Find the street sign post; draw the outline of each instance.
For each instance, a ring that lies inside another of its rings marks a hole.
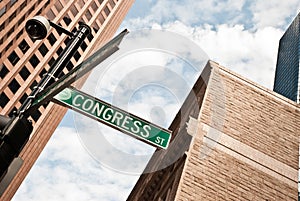
[[[36,97],[31,107],[26,110],[26,113],[29,113],[40,106],[49,101],[57,94],[65,88],[69,86],[78,79],[85,75],[87,73],[94,68],[111,55],[119,49],[119,45],[124,37],[128,32],[128,30],[126,29],[123,31],[103,46],[87,59],[77,66],[64,76],[62,77],[57,81],[36,95]]]
[[[165,149],[168,147],[171,137],[171,131],[164,129],[149,122],[125,111],[112,105],[73,88],[66,88],[54,97],[54,102],[61,104],[96,120],[120,131],[142,140],[143,141],[154,146]]]

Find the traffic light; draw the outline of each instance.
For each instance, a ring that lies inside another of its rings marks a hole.
[[[15,157],[17,157],[28,140],[31,133],[33,129],[32,124],[27,118],[17,116],[10,119],[0,118],[0,120],[6,121],[8,120],[7,124],[6,124],[2,130],[1,134],[0,143],[0,180],[4,176],[9,166]],[[3,128],[3,126],[0,122],[0,126],[2,126]]]

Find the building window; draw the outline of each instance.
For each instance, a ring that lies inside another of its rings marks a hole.
[[[29,77],[30,73],[26,66],[25,65],[19,73],[22,78],[24,81]]]
[[[33,55],[29,60],[30,64],[35,68],[39,63],[40,62],[38,58],[37,59],[36,55]]]
[[[109,17],[110,12],[109,8],[106,6],[105,5],[104,11],[107,17],[108,15]]]
[[[0,95],[0,105],[3,109],[5,106],[9,101],[9,99],[3,91]]]
[[[71,23],[71,19],[68,17],[63,17],[63,19],[67,26],[68,25]]]
[[[26,7],[27,3],[26,1],[22,3],[20,7],[21,10]]]
[[[55,61],[55,59],[53,57],[49,60],[48,65],[51,66]]]
[[[62,53],[63,49],[62,47],[59,47],[56,52],[58,56],[59,55]]]
[[[9,71],[5,65],[4,64],[0,64],[0,76],[2,79],[7,75]]]
[[[48,37],[47,38],[50,44],[53,46],[56,41],[56,39],[53,34],[54,33],[50,33]]]
[[[82,51],[84,52],[86,50],[87,46],[86,42],[84,40],[83,42],[80,47],[81,47]]]
[[[92,34],[88,34],[87,39],[88,37],[89,42],[91,42],[93,38],[93,35]]]
[[[42,45],[38,48],[40,49],[38,49],[40,53],[44,56],[46,55],[49,50],[48,49],[43,42]]]
[[[35,110],[35,111],[31,113],[31,116],[34,121],[37,122],[40,116],[41,116],[41,112],[39,110]]]
[[[16,16],[16,11],[9,17],[9,21],[12,21]]]
[[[17,108],[15,106],[8,115],[9,117],[13,117],[13,116],[15,112],[16,110],[17,112]]]
[[[27,42],[23,39],[19,45],[20,50],[23,52],[24,55],[30,47],[29,46]]]
[[[16,93],[20,87],[20,85],[14,78],[8,86],[10,90],[14,93]]]
[[[76,17],[76,15],[78,14],[78,10],[77,9],[73,4],[70,9],[74,17]]]
[[[77,62],[79,60],[81,55],[80,55],[78,51],[76,51],[76,53],[74,54],[74,58]]]
[[[28,96],[25,92],[19,101],[21,104],[24,103],[24,102]]]
[[[109,2],[112,8],[114,8],[115,4],[116,3],[112,0],[109,0]]]
[[[85,17],[86,15],[88,22],[92,17],[92,15],[88,9],[85,14]]]
[[[17,34],[16,38],[20,38],[23,33],[23,29]]]
[[[91,7],[95,13],[98,9],[98,7],[94,1],[93,1],[91,5]]]
[[[12,5],[16,2],[18,1],[16,0],[11,0],[10,3],[11,1],[11,5]]]
[[[37,87],[37,83],[38,84],[36,80],[33,80],[35,81],[31,84],[30,89],[33,90],[36,85]]]
[[[5,26],[4,27],[4,23],[3,22],[0,26],[0,31],[2,31],[3,30]]]
[[[4,7],[0,9],[0,18],[6,11],[6,6],[4,6]]]
[[[15,65],[20,59],[14,50],[8,57],[8,59],[12,65]]]
[[[73,62],[69,62],[66,67],[68,70],[68,71],[73,70],[71,69],[75,66],[71,63]]]
[[[22,16],[20,20],[18,22],[18,26],[20,26],[25,20],[25,16]]]

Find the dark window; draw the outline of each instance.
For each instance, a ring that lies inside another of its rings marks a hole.
[[[10,64],[15,65],[20,59],[14,50],[8,57],[8,60],[12,63]]]
[[[64,42],[66,46],[71,39],[70,38],[70,37],[67,37],[64,41]]]
[[[34,80],[35,81],[31,84],[30,88],[32,91],[34,87],[37,86],[38,83]]]
[[[88,9],[85,14],[85,15],[87,18],[87,20],[90,20],[92,17],[92,15]]]
[[[27,3],[26,1],[22,3],[20,7],[21,10],[26,7]]]
[[[71,63],[73,62],[69,62],[66,67],[67,67],[68,71],[69,71],[75,66]]]
[[[4,23],[3,22],[0,26],[0,31],[2,31],[3,30],[5,26],[4,27]]]
[[[17,3],[17,0],[10,0],[12,6],[16,1]]]
[[[32,13],[34,10],[35,6],[33,5],[28,11],[27,13]]]
[[[82,50],[85,51],[87,47],[87,45],[83,40],[83,42],[80,47],[81,47]]]
[[[49,36],[47,38],[50,44],[53,45],[54,45],[55,41],[56,43],[56,39],[53,34],[52,32],[50,35],[49,33]]]
[[[59,55],[62,53],[63,49],[62,47],[59,47],[56,53]]]
[[[25,21],[25,16],[22,16],[20,20],[18,21],[18,25],[22,25],[20,24]]]
[[[25,65],[19,73],[22,78],[24,81],[29,77],[30,73],[26,66]]]
[[[20,85],[14,78],[8,86],[10,90],[14,93],[16,93],[20,87]]]
[[[3,109],[5,106],[9,101],[9,99],[3,91],[0,95],[0,105]]]
[[[26,99],[28,96],[25,92],[19,101],[21,103],[23,103]]]
[[[52,57],[49,61],[48,63],[50,67],[55,61],[56,60]]]
[[[109,0],[109,2],[112,8],[115,6],[115,2],[113,0]]]
[[[14,31],[14,27],[13,27],[8,31],[7,36],[8,38]]]
[[[98,7],[94,1],[93,1],[91,5],[91,7],[95,13],[97,11]]]
[[[40,116],[41,116],[41,112],[39,110],[35,110],[35,111],[31,113],[31,116],[34,121],[37,122]]]
[[[12,41],[6,46],[5,51],[5,52],[9,50],[9,48],[13,45],[13,41]]]
[[[47,47],[42,43],[43,44],[39,47],[39,51],[44,57],[46,55],[48,51],[49,51]]]
[[[6,10],[6,6],[4,6],[4,7],[0,9],[0,17],[4,14]]]
[[[17,34],[16,38],[20,38],[23,33],[23,29]]]
[[[74,55],[75,60],[78,61],[79,60],[81,55],[80,55],[78,51],[76,51],[76,53]]]
[[[106,6],[105,5],[104,11],[107,17],[108,15],[109,17],[110,12],[109,8]]]
[[[9,17],[9,21],[12,21],[16,16],[16,11]]]
[[[67,26],[68,25],[71,23],[71,19],[67,17],[64,17],[63,19]]]
[[[29,60],[30,64],[34,67],[36,67],[39,63],[40,62],[38,58],[37,59],[36,55],[33,55]]]
[[[42,69],[42,70],[39,74],[39,75],[41,79],[44,75],[45,74],[47,73],[46,69]]]
[[[17,112],[17,108],[15,106],[8,115],[9,117],[13,117],[13,116],[15,112],[16,110]]]
[[[19,45],[19,47],[23,53],[24,55],[30,47],[29,46],[27,42],[23,39]]]
[[[93,37],[92,33],[91,35],[90,33],[87,37],[90,43],[92,41]]]
[[[0,76],[2,79],[7,75],[9,71],[5,65],[3,64],[1,64],[0,67]]]

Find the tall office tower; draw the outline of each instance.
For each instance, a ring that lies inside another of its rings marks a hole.
[[[286,31],[281,39],[280,38],[278,53],[276,69],[274,85],[274,91],[300,104],[300,72],[299,68],[300,68],[299,64],[300,58],[300,48],[299,50],[300,44],[300,12],[294,20]]]
[[[26,21],[36,15],[41,15],[69,30],[75,30],[80,22],[84,22],[92,27],[92,35],[85,39],[83,43],[63,72],[66,73],[94,51],[106,42],[113,36],[132,4],[134,0],[76,0],[72,1],[66,0],[39,0],[35,1],[23,0],[2,0],[0,3],[0,54],[1,58],[0,63],[0,114],[5,115],[11,115],[14,110],[18,109],[29,94],[61,52],[69,39],[66,35],[58,32],[53,28],[47,38],[41,41],[34,41],[29,38],[24,28]],[[31,138],[21,153],[21,157],[25,160],[23,166],[9,186],[0,198],[2,200],[10,200],[41,152],[54,131],[66,112],[65,108],[50,103],[46,106],[41,106],[38,111],[31,115],[33,121],[34,129]]]
[[[155,200],[159,201],[188,200],[194,201],[207,200],[297,200],[298,166],[300,111],[300,105],[272,91],[258,85],[230,71],[216,63],[209,61],[204,70],[185,101],[170,127],[173,132],[172,140],[167,151],[157,150],[154,154],[128,198],[127,201],[150,201]]]

